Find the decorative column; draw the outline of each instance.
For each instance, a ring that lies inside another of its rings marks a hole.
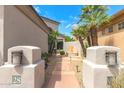
[[[120,49],[116,47],[110,46],[93,46],[95,47],[91,47],[87,48],[87,53],[86,58],[87,59],[83,60],[83,85],[87,88],[104,88],[111,87],[111,82],[113,78],[117,76],[123,71],[124,71],[124,65],[121,64],[120,55]]]

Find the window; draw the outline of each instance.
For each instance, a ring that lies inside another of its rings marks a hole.
[[[118,24],[118,28],[119,30],[124,29],[124,22]]]
[[[113,32],[113,26],[111,27],[109,27],[108,30],[109,33]]]
[[[106,61],[109,67],[110,66],[116,66],[117,64],[117,52],[115,51],[106,51]]]

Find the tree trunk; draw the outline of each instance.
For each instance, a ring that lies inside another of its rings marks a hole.
[[[92,29],[91,27],[91,34],[92,46],[98,46],[98,41],[97,30],[94,26]]]
[[[89,35],[87,38],[87,39],[89,47],[91,46],[91,40]]]
[[[55,41],[52,46],[51,53],[52,55],[55,47]]]
[[[79,36],[79,41],[81,45],[83,52],[84,57],[86,57],[86,50],[84,46],[83,39],[80,37]]]
[[[49,53],[52,54],[52,52],[54,40],[52,40],[50,44],[50,46]]]

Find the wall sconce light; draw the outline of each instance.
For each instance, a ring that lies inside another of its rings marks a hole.
[[[117,64],[117,52],[115,51],[106,51],[106,55],[105,53],[106,57],[106,62],[108,65],[109,66],[116,66]]]
[[[21,50],[19,51],[13,51],[12,54],[12,64],[16,65],[20,65],[22,61],[22,57],[23,51]]]

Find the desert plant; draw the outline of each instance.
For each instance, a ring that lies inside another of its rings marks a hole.
[[[122,73],[112,79],[111,86],[113,88],[124,88],[124,73]]]
[[[65,53],[62,49],[60,52],[60,55],[65,55]]]

